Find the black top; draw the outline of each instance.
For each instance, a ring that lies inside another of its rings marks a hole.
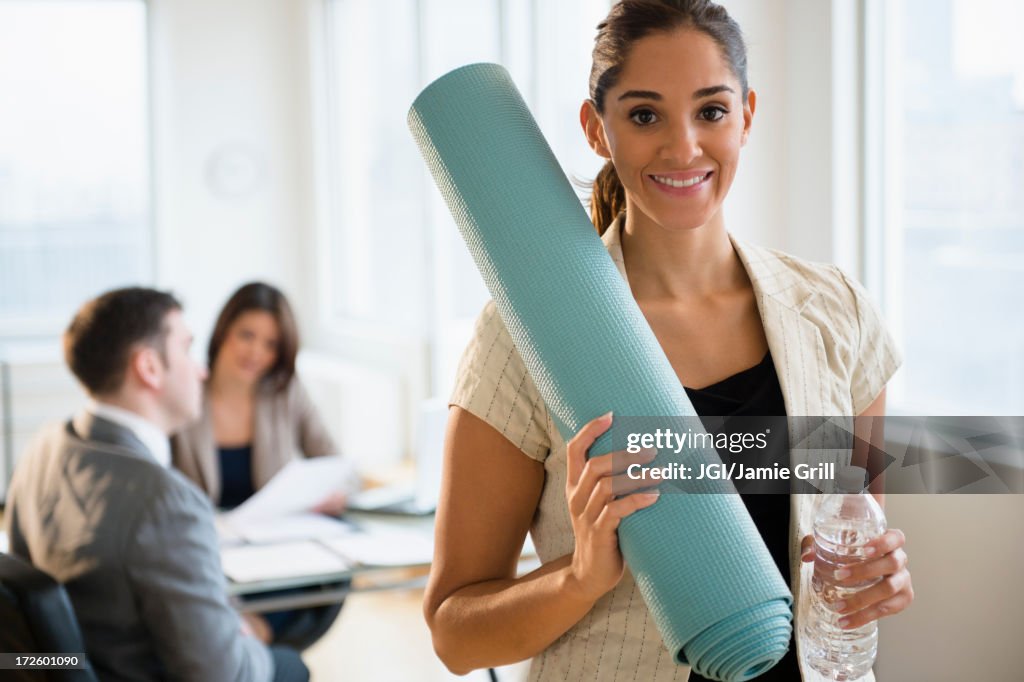
[[[231,448],[219,447],[218,449],[221,478],[221,491],[219,507],[225,509],[232,509],[238,506],[248,499],[254,492],[252,472],[252,444],[243,446]]]
[[[697,413],[708,425],[709,430],[729,432],[729,423],[712,427],[706,417],[784,417],[786,413],[780,384],[769,352],[759,364],[703,389],[686,389],[687,394]],[[744,493],[741,487],[741,497],[780,572],[788,585],[790,581],[788,542],[790,515],[790,496],[784,492],[768,494]],[[795,638],[791,636],[789,650],[779,663],[756,679],[765,682],[790,682],[801,679],[796,655]],[[692,671],[689,680],[696,682],[706,682],[706,678]],[[780,459],[788,456],[788,448],[783,448],[774,455]],[[750,421],[746,421],[741,429],[739,425],[733,428],[749,432]],[[774,438],[774,442],[785,442]]]

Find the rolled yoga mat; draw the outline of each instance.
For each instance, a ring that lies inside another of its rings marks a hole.
[[[496,64],[474,64],[452,71],[427,87],[416,99],[408,115],[409,126],[452,213],[502,317],[563,438],[570,439],[586,422],[612,409],[617,416],[696,416],[686,393],[507,72]],[[708,678],[726,681],[750,680],[776,664],[786,653],[791,635],[791,594],[737,494],[691,494],[666,492],[656,504],[625,519],[619,529],[620,547],[665,643],[678,660]],[[607,433],[591,448],[590,457],[611,452],[611,440]],[[712,450],[686,452],[691,461],[720,461]]]

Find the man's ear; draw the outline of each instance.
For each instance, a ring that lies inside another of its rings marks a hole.
[[[743,110],[744,126],[741,138],[741,146],[746,144],[751,130],[753,117],[756,109],[756,92],[752,89],[748,91],[748,98]]]
[[[580,122],[590,147],[600,156],[606,159],[610,159],[611,155],[604,129],[603,121],[592,100],[588,99],[583,102],[580,112]]]
[[[128,370],[140,384],[157,391],[162,387],[165,370],[164,364],[157,350],[149,346],[140,346],[132,351]]]

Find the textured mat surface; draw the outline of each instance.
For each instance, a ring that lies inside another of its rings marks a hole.
[[[460,68],[435,81],[418,96],[409,113],[409,125],[515,343],[563,436],[568,439],[590,420],[612,409],[617,416],[691,416],[695,414],[682,386],[508,74],[497,64],[476,64]],[[733,494],[665,494],[653,506],[626,519],[618,532],[623,553],[668,649],[707,678],[730,681],[751,679],[778,662],[787,650],[791,629],[791,595],[739,497]],[[713,450],[685,452],[688,463],[719,461]],[[611,451],[611,438],[606,434],[591,448],[591,457]]]

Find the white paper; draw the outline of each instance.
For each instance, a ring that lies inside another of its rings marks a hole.
[[[214,521],[215,528],[218,536],[219,543],[221,547],[234,546],[244,544],[245,540],[233,527],[228,521],[224,513],[220,513],[215,516]]]
[[[415,485],[410,481],[401,483],[363,490],[353,495],[350,501],[350,506],[355,509],[374,510],[405,502],[413,499],[415,495]]]
[[[293,542],[281,544],[222,548],[221,557],[224,573],[231,580],[237,583],[243,583],[336,574],[347,571],[351,566],[348,562],[330,550],[315,542]]]
[[[223,525],[228,533],[232,533],[244,541],[255,544],[266,544],[297,540],[316,540],[327,539],[349,534],[354,532],[354,528],[346,522],[316,513],[305,513],[301,514],[292,514],[281,518],[249,520],[245,519],[226,519]]]
[[[354,474],[351,462],[339,456],[326,456],[292,460],[263,487],[241,505],[225,516],[232,523],[243,520],[247,523],[259,519],[275,519],[294,513],[307,512],[332,494],[338,492],[347,492],[351,491]]]
[[[378,525],[368,532],[360,532],[329,540],[325,540],[323,544],[352,562],[360,565],[390,567],[429,564],[433,557],[433,541],[431,535],[426,533],[397,529],[391,530]]]

